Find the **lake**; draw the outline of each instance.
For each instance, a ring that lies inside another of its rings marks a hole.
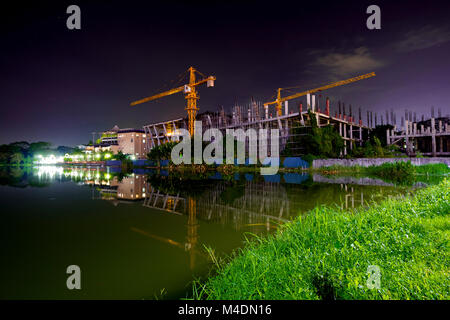
[[[333,205],[345,208],[356,208],[369,202],[409,192],[412,187],[398,187],[378,179],[363,177],[338,177],[291,173],[269,176],[245,173],[223,177],[217,173],[209,173],[198,176],[187,176],[177,172],[138,170],[131,174],[123,174],[111,168],[83,168],[43,166],[34,168],[4,168],[0,170],[2,214],[0,227],[1,247],[1,299],[177,299],[190,295],[192,281],[208,274],[213,265],[206,249],[211,247],[218,256],[224,256],[244,245],[245,239],[274,232],[278,226],[299,216],[318,205]],[[66,270],[69,265],[78,265],[81,270],[81,290],[68,290],[66,283],[68,276]]]

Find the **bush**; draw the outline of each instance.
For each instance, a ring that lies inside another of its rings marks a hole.
[[[316,156],[311,154],[307,154],[304,156],[302,156],[302,159],[306,161],[307,163],[308,161],[309,166],[312,167],[313,162],[315,159],[319,159],[321,158],[320,156]]]
[[[114,155],[113,156],[112,158],[113,160],[124,161],[129,158],[126,156],[128,155],[123,154],[123,152],[122,151],[118,151],[118,153]]]
[[[155,161],[159,163],[160,160],[164,160],[171,159],[171,152],[173,147],[179,143],[180,142],[169,142],[153,147],[147,155],[147,159]]]
[[[299,142],[303,146],[305,154],[308,154],[324,158],[335,158],[339,157],[344,148],[344,141],[337,131],[334,127],[330,125],[322,127],[318,127],[315,116],[310,112],[309,117],[311,120],[311,133],[305,135],[300,137]]]
[[[394,182],[403,184],[407,184],[411,183],[413,179],[416,172],[416,166],[412,165],[410,160],[406,162],[400,161],[399,162],[389,163],[385,163],[379,166],[371,166],[367,168],[367,172],[388,180]]]

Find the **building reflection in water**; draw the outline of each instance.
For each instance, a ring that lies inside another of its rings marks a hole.
[[[207,256],[199,247],[199,226],[198,219],[231,226],[237,230],[244,229],[254,233],[269,232],[276,229],[280,225],[311,209],[320,204],[338,204],[344,209],[356,208],[365,202],[364,192],[369,192],[369,201],[377,194],[383,194],[386,190],[385,186],[360,186],[356,180],[349,184],[330,181],[322,182],[320,177],[314,177],[314,181],[320,182],[304,188],[301,184],[291,185],[274,182],[246,180],[237,185],[221,180],[211,184],[195,197],[190,195],[183,195],[179,192],[171,194],[153,188],[144,174],[134,174],[120,177],[107,171],[91,168],[73,168],[67,171],[43,169],[42,175],[64,176],[91,186],[93,191],[93,199],[100,199],[110,201],[116,206],[122,203],[129,203],[141,201],[144,207],[163,211],[168,213],[187,216],[185,244],[133,227],[131,230],[149,238],[169,244],[188,252],[190,261],[190,268],[194,269],[197,255]]]

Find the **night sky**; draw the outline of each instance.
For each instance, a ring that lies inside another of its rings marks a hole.
[[[450,1],[314,1],[304,2],[263,1],[187,2],[84,1],[73,0],[50,3],[44,1],[20,2],[14,7],[2,7],[0,26],[1,49],[0,54],[0,112],[1,144],[16,141],[49,141],[56,145],[75,145],[88,142],[92,137],[91,132],[106,130],[117,124],[120,128],[137,127],[151,123],[185,116],[185,98],[181,93],[133,107],[128,106],[130,102],[182,84],[175,81],[191,65],[206,75],[215,75],[217,80],[214,88],[199,87],[201,111],[217,111],[220,105],[229,111],[235,103],[247,104],[252,97],[262,102],[270,100],[278,87],[301,86],[301,91],[373,71],[377,77],[323,92],[323,97],[330,96],[333,107],[338,99],[353,106],[353,113],[360,106],[384,114],[387,108],[397,110],[397,123],[406,108],[429,117],[431,106],[442,109],[443,116],[450,113]],[[81,30],[68,30],[66,26],[66,7],[75,3],[81,7]],[[366,8],[373,3],[381,7],[381,30],[368,30]]]

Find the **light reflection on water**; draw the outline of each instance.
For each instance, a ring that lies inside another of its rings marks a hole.
[[[404,193],[408,188],[399,188],[380,180],[354,177],[336,178],[292,173],[266,177],[250,174],[239,174],[229,177],[212,174],[201,179],[163,171],[158,174],[137,170],[131,174],[122,174],[111,168],[83,168],[48,166],[42,166],[31,169],[12,168],[8,171],[1,170],[1,200],[5,209],[0,231],[4,246],[1,252],[2,263],[1,298],[59,298],[63,299],[110,298],[140,299],[184,297],[189,290],[188,284],[194,277],[206,274],[211,265],[205,246],[211,247],[219,254],[230,254],[232,250],[242,245],[246,233],[264,234],[272,232],[280,225],[319,205],[335,205],[344,208],[355,208],[368,202]],[[65,266],[77,263],[84,271],[83,288],[79,293],[65,289]],[[34,274],[30,277],[30,267]]]

